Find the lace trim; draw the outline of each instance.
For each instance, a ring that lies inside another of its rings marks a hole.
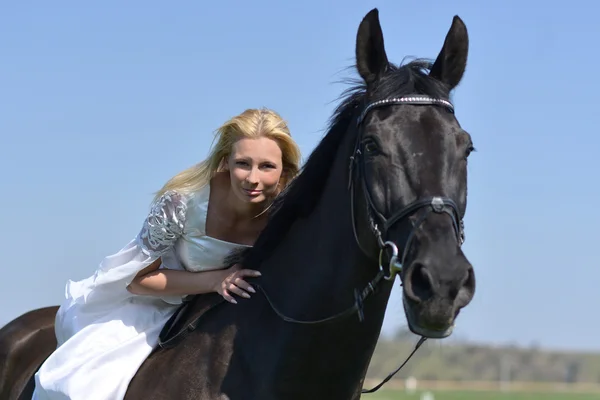
[[[183,234],[186,214],[187,206],[184,196],[174,191],[167,191],[153,204],[140,232],[141,246],[143,251],[150,256],[158,256],[172,247],[177,239]]]

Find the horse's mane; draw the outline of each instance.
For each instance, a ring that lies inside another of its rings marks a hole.
[[[350,87],[344,91],[340,97],[340,102],[329,121],[327,133],[313,151],[297,176],[277,198],[271,207],[269,222],[259,236],[253,247],[244,249],[227,257],[226,264],[230,265],[237,262],[243,264],[245,268],[258,269],[261,263],[280,242],[297,219],[309,216],[317,204],[326,185],[336,153],[347,132],[350,125],[368,101],[372,101],[411,94],[422,94],[440,98],[449,98],[448,90],[443,83],[429,76],[428,71],[433,64],[428,60],[418,59],[401,66],[390,64],[387,71],[372,87],[368,88],[362,79],[349,79]]]

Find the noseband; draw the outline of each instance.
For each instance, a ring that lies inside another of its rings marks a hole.
[[[354,202],[355,192],[355,182],[358,177],[365,198],[367,215],[370,229],[375,237],[380,250],[379,257],[380,272],[383,273],[383,253],[388,246],[392,252],[388,266],[389,275],[383,278],[391,281],[395,279],[395,275],[400,273],[413,240],[416,231],[429,215],[433,212],[438,214],[445,213],[451,217],[452,223],[460,246],[464,241],[464,224],[461,218],[457,205],[451,198],[444,196],[431,196],[418,199],[397,211],[387,218],[375,207],[370,189],[366,183],[365,159],[361,157],[364,153],[364,120],[368,113],[374,109],[394,105],[431,105],[444,107],[449,112],[454,113],[454,107],[449,101],[427,96],[416,95],[403,97],[386,99],[369,103],[357,119],[357,125],[358,131],[353,153],[350,159],[348,188],[350,192],[352,226],[356,243],[364,254],[371,258],[370,253],[365,250],[360,241],[357,234]],[[389,230],[393,225],[416,213],[423,208],[427,210],[414,222],[400,256],[397,245],[393,241],[385,240]]]

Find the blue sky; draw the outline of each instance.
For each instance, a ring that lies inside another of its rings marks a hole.
[[[457,117],[472,135],[478,150],[470,159],[465,251],[476,269],[477,294],[459,319],[455,337],[496,344],[538,345],[561,349],[600,349],[598,230],[600,223],[597,119],[592,116],[600,109],[597,73],[600,26],[596,20],[599,6],[581,2],[545,2],[413,1],[262,1],[176,2],[107,0],[102,2],[13,2],[0,6],[0,149],[0,172],[2,180],[0,250],[3,265],[0,283],[0,325],[30,309],[60,302],[66,280],[90,276],[103,257],[116,251],[137,233],[154,191],[170,176],[206,156],[215,127],[246,108],[265,106],[276,109],[288,120],[306,158],[319,140],[344,85],[335,83],[348,75],[347,66],[352,65],[357,25],[370,8],[379,7],[389,60],[400,63],[405,56],[436,57],[455,13],[463,18],[471,35],[467,73],[454,95]],[[395,288],[383,328],[386,334],[405,324],[399,293]]]

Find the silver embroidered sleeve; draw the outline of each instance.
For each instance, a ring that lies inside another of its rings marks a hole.
[[[175,242],[183,233],[186,211],[186,204],[184,196],[174,191],[167,191],[153,204],[139,235],[139,242],[144,252],[151,256],[159,256],[165,252],[173,246]]]

